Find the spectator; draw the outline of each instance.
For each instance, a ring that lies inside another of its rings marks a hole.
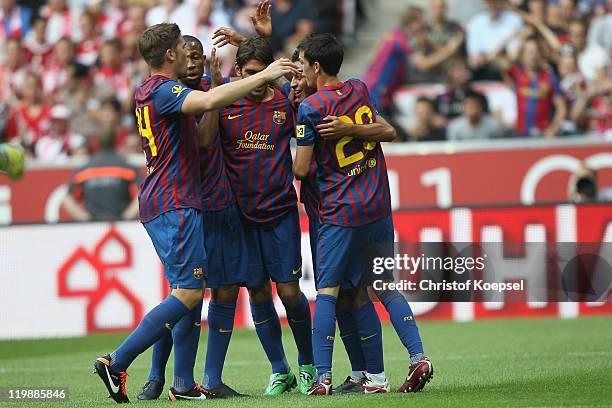
[[[131,32],[140,34],[147,27],[146,18],[147,12],[145,7],[141,4],[131,4],[127,11],[127,17],[123,27],[123,29],[126,33]]]
[[[54,95],[58,89],[65,85],[70,76],[73,68],[74,58],[74,46],[70,39],[66,37],[62,37],[54,46],[53,54],[50,58],[50,64],[43,72],[42,80],[43,82],[43,91],[48,95]]]
[[[469,81],[469,71],[464,60],[456,58],[448,63],[446,69],[446,75],[447,81],[445,91],[436,97],[435,101],[436,107],[436,111],[448,120],[459,117],[463,112],[463,104],[465,96],[471,89]]]
[[[576,0],[554,0],[549,2],[547,10],[548,12],[548,23],[563,39],[563,32],[567,33],[567,28],[570,22],[578,17],[576,11]]]
[[[596,93],[591,102],[590,108],[588,111],[588,116],[590,120],[590,132],[592,137],[608,140],[612,140],[612,90],[608,82],[605,87],[597,87],[598,89],[592,93]]]
[[[26,57],[19,38],[10,38],[6,44],[5,62],[0,67],[0,103],[3,102],[9,104],[16,102],[15,92],[23,85],[25,77],[26,71],[24,67],[26,61]]]
[[[314,28],[312,7],[307,0],[275,0],[271,13],[273,30],[271,40],[272,47],[275,52],[292,52],[299,43],[309,34],[313,32]]]
[[[465,96],[463,103],[463,115],[451,121],[448,126],[447,133],[447,138],[452,141],[467,140],[490,139],[499,138],[503,137],[504,130],[500,123],[488,113],[486,97],[479,93],[469,91]]]
[[[90,11],[85,11],[79,16],[80,38],[75,40],[79,41],[76,46],[76,61],[81,64],[87,66],[92,66],[97,60],[102,44],[102,40],[96,26],[96,18]]]
[[[595,43],[587,45],[586,38],[586,28],[585,23],[579,20],[573,20],[569,25],[569,42],[577,54],[578,66],[587,83],[600,83],[606,80],[607,76],[607,71],[610,66],[610,57],[602,47]]]
[[[465,36],[462,30],[455,32],[451,38],[444,44],[437,47],[430,41],[425,19],[421,18],[419,24],[415,24],[415,31],[413,34],[414,41],[410,43],[413,47],[413,51],[410,56],[409,61],[410,71],[409,82],[440,82],[444,80],[443,71],[443,63],[459,52],[464,42]]]
[[[214,0],[202,0],[199,5],[197,11],[197,21],[192,31],[188,33],[201,40],[205,53],[213,47],[212,37],[216,29],[220,27],[230,27],[230,20],[229,15],[220,8],[216,6]],[[220,60],[221,64],[222,72],[228,76],[232,73],[236,54],[236,47],[222,47],[217,50],[217,56]]]
[[[467,50],[469,61],[469,66],[474,72],[475,79],[500,79],[500,74],[494,65],[490,63],[490,55],[495,52],[502,42],[513,35],[522,27],[523,23],[521,18],[515,13],[506,9],[507,3],[505,0],[485,0],[485,5],[487,10],[480,13],[475,16],[468,22],[467,29]],[[510,42],[507,48],[509,53],[519,45],[515,42]]]
[[[519,56],[520,62],[516,63],[501,57],[495,59],[504,74],[505,79],[515,91],[517,96],[517,120],[516,131],[521,136],[542,136],[553,137],[558,134],[561,124],[566,115],[567,109],[562,95],[558,78],[550,66],[542,58],[543,51],[539,40],[535,37],[524,38],[529,31],[525,30],[522,35]]]
[[[38,160],[49,162],[56,162],[71,156],[83,156],[87,154],[86,139],[80,134],[74,133],[69,130],[69,121],[71,114],[69,108],[64,105],[55,105],[51,110],[50,114],[51,118],[51,125],[48,133],[40,138],[35,147],[35,155]]]
[[[122,123],[123,116],[120,102],[113,96],[102,101],[100,108],[94,111],[94,115],[100,125],[100,128],[107,129],[115,129],[115,151],[122,153],[139,153],[141,148],[139,137],[133,137],[131,126],[127,126]]]
[[[35,145],[42,136],[48,131],[50,123],[50,107],[43,99],[40,91],[41,87],[41,80],[36,74],[30,73],[25,76],[24,85],[20,90],[21,98],[20,103],[10,110],[8,119],[7,136],[8,141],[20,143],[28,152],[33,153]]]
[[[53,53],[53,46],[46,40],[46,19],[38,18],[32,23],[32,28],[23,43],[25,49],[27,54],[30,69],[40,74],[49,63],[51,56]]]
[[[560,79],[560,88],[568,108],[568,114],[562,124],[561,130],[563,134],[575,134],[580,130],[586,130],[586,120],[585,111],[588,103],[592,97],[591,93],[594,88],[588,86],[582,75],[579,71],[575,54],[571,53],[565,53],[560,56],[558,64],[558,71]]]
[[[577,203],[594,202],[598,201],[598,184],[596,171],[583,164],[570,178],[568,186],[568,198],[570,202]]]
[[[27,7],[17,4],[15,0],[2,0],[0,3],[0,40],[4,42],[11,38],[25,38],[30,30],[30,24],[32,15],[32,11]]]
[[[47,31],[46,36],[47,40],[50,44],[54,44],[62,38],[71,38],[72,34],[78,29],[78,16],[76,12],[68,6],[66,0],[48,0],[47,5],[42,8],[41,12],[41,16],[47,20]]]
[[[193,9],[188,4],[184,4],[179,0],[161,0],[159,5],[155,6],[148,10],[146,17],[147,26],[149,26],[165,22],[172,22],[178,24],[182,32],[188,32],[193,28],[195,21],[195,14]]]
[[[606,4],[606,14],[599,16],[592,21],[588,30],[587,47],[594,45],[597,45],[603,48],[609,56],[612,55],[612,0],[608,0]]]
[[[457,23],[449,20],[447,16],[447,0],[430,0],[430,16],[431,20],[428,29],[428,34],[429,40],[434,49],[438,50],[446,46],[455,36],[463,31],[462,27]],[[462,52],[459,48],[458,53]]]
[[[131,23],[128,22],[127,9],[125,0],[110,0],[107,6],[99,16],[98,24],[100,25],[102,34],[105,39],[119,38],[126,34],[127,32],[132,30]]]
[[[426,97],[419,97],[415,104],[414,121],[408,128],[408,136],[410,141],[420,142],[423,141],[439,141],[447,139],[445,129],[437,124],[435,118],[435,106],[434,101]]]
[[[139,183],[139,172],[120,155],[112,151],[115,145],[114,134],[111,130],[106,130],[100,140],[100,152],[91,158],[88,163],[76,170],[69,180],[68,194],[63,201],[63,207],[75,221],[97,221],[130,220],[137,218],[138,212],[137,187]]]
[[[404,81],[408,66],[413,69],[412,76],[415,77],[421,73],[422,77],[427,75],[429,71],[435,68],[456,52],[463,42],[463,32],[458,33],[446,46],[436,50],[430,47],[424,13],[421,8],[409,6],[402,16],[399,28],[393,31],[383,40],[373,61],[365,75],[364,80],[368,86],[378,108],[389,117],[393,111],[392,97],[395,92]]]
[[[122,57],[122,43],[117,39],[112,39],[105,42],[101,50],[100,57],[101,68],[94,74],[94,85],[115,94],[121,103],[126,109],[131,105],[132,85],[129,70]]]

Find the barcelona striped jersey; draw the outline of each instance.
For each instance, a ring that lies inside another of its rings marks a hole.
[[[398,29],[388,33],[378,48],[378,51],[364,78],[365,83],[369,86],[376,105],[382,108],[388,109],[392,102],[392,96],[401,85],[408,69],[408,61],[412,51],[405,34],[402,30]]]
[[[362,141],[349,136],[330,141],[321,139],[316,129],[326,116],[334,115],[346,122],[360,124],[375,123],[377,114],[365,84],[359,80],[353,79],[346,82],[325,87],[303,101],[299,106],[296,130],[297,144],[301,146],[314,146],[317,171],[316,175],[320,198],[319,210],[321,223],[350,227],[362,226],[377,221],[391,214],[389,185],[385,160],[380,143]]]
[[[558,77],[550,67],[542,68],[533,77],[522,65],[516,64],[511,67],[507,73],[513,84],[517,97],[517,118],[516,129],[520,135],[529,136],[534,132],[537,134],[544,132],[551,124],[553,119],[554,105],[554,97],[561,95],[560,83]]]
[[[199,152],[200,162],[200,170],[203,194],[202,207],[202,211],[221,211],[235,204],[235,200],[232,192],[227,173],[220,140],[217,136],[212,146],[207,149],[200,148]],[[211,78],[205,75],[200,82],[200,90],[207,91],[211,88]],[[199,123],[201,116],[197,118]],[[228,82],[227,78],[224,82]]]
[[[136,108],[135,112],[144,152],[146,157],[147,175],[142,182],[139,195],[140,220],[145,223],[154,219],[165,212],[181,208],[194,208],[200,210],[202,205],[202,195],[198,153],[199,143],[195,116],[181,113],[182,104],[191,90],[179,82],[160,75],[151,75],[137,89],[135,93]]]
[[[292,161],[290,149],[290,141],[294,134],[295,112],[289,100],[279,90],[275,89],[273,98],[265,102],[258,102],[245,97],[221,110],[219,114],[219,130],[230,183],[239,208],[246,222],[257,225],[274,225],[284,217],[297,203],[297,197],[293,184]]]

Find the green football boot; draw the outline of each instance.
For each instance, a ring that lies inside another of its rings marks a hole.
[[[290,371],[286,374],[275,373],[270,376],[269,383],[265,391],[264,396],[275,396],[280,395],[291,390],[297,386],[297,381],[295,375]]]
[[[316,380],[316,368],[312,365],[300,365],[299,368],[299,390],[301,394],[308,395],[308,390],[312,387]]]

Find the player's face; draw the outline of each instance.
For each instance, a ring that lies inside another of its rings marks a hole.
[[[309,61],[305,58],[303,50],[300,53],[300,61],[302,65],[303,69],[303,74],[306,79],[307,85],[312,89],[317,89],[317,76],[316,71],[314,65],[311,65]]]
[[[249,60],[242,67],[236,66],[236,70],[242,78],[246,78],[250,76],[254,75],[266,69],[267,65],[259,61],[255,60]],[[268,85],[266,84],[252,91],[248,96],[252,99],[259,100],[263,99],[267,91]]]
[[[178,78],[186,77],[187,65],[187,61],[186,44],[183,38],[181,36],[174,52],[175,56],[174,66],[175,68],[175,72]]]
[[[301,63],[298,63],[299,69],[298,74],[294,75],[291,81],[291,85],[292,91],[294,95],[294,101],[296,105],[300,104],[303,100],[314,92],[314,90],[308,86],[306,78],[303,73],[303,67]]]
[[[186,52],[187,65],[186,76],[180,79],[188,86],[193,87],[192,85],[197,85],[204,73],[205,58],[202,51],[199,49],[198,45],[192,42],[186,44],[185,50]]]

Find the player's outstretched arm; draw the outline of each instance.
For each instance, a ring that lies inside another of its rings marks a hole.
[[[347,136],[351,136],[362,140],[374,142],[391,142],[395,140],[397,136],[395,128],[388,123],[383,117],[377,116],[376,123],[359,125],[345,122],[334,116],[328,116],[323,119],[323,123],[317,126],[317,130],[322,139],[333,140]]]
[[[295,158],[293,164],[293,172],[295,177],[300,180],[307,178],[312,160],[314,145],[307,146],[297,146]]]
[[[206,113],[200,121],[198,130],[199,134],[200,147],[207,149],[212,146],[218,134],[218,110],[214,110]],[[216,54],[216,50],[213,46],[211,53],[210,74],[212,81],[212,88],[215,88],[223,84],[223,79],[221,71],[220,61]]]
[[[213,89],[207,92],[197,91],[193,91],[188,94],[183,103],[181,109],[182,113],[187,114],[199,114],[224,107],[247,95],[252,91],[257,88],[275,80],[284,75],[297,73],[297,66],[288,59],[284,58],[276,61],[269,65],[265,70],[241,80],[229,83]]]

